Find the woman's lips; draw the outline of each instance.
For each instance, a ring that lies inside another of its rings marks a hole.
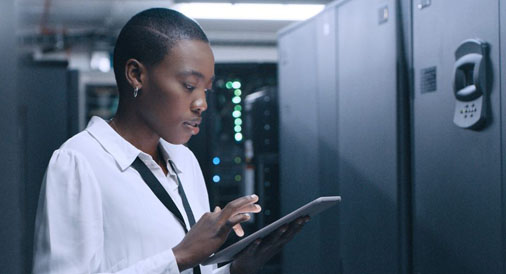
[[[191,130],[192,134],[193,135],[194,135],[198,134],[200,130],[199,127],[199,122],[195,121],[196,122],[191,122],[185,122],[182,124],[186,125],[184,126]]]

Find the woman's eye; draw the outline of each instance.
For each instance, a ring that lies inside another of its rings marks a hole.
[[[196,88],[195,87],[189,84],[184,84],[185,88],[190,91],[192,91]]]

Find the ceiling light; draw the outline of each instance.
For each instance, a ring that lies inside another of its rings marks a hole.
[[[324,9],[325,5],[305,4],[255,4],[239,3],[235,4],[229,3],[180,3],[171,7],[181,12],[187,16],[196,19],[221,19],[244,20],[277,20],[296,21],[305,20],[314,16]]]
[[[93,52],[91,57],[90,64],[91,69],[96,70],[98,70],[102,72],[109,72],[111,69],[111,61],[108,52]]]

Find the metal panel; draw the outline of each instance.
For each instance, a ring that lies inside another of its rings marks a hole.
[[[22,124],[23,138],[23,183],[24,209],[24,223],[23,228],[25,232],[23,246],[26,257],[24,264],[26,273],[31,269],[31,259],[33,248],[33,232],[35,220],[35,216],[41,183],[51,155],[64,141],[70,137],[69,131],[70,119],[68,108],[69,104],[67,62],[32,62],[31,57],[27,56],[20,62],[18,87],[22,91],[23,99],[20,103],[25,110]],[[73,128],[78,123],[74,115]]]
[[[318,160],[318,148],[317,69],[315,50],[316,26],[315,21],[309,21],[279,38],[280,58],[279,72],[280,128],[280,169],[281,183],[280,187],[281,199],[281,211],[283,215],[320,195],[318,181],[319,177]],[[321,273],[319,262],[320,235],[318,219],[307,224],[302,232],[283,249],[283,273]]]
[[[483,0],[479,1],[465,0],[427,1],[413,0],[413,35],[414,72],[415,80],[413,110],[413,153],[414,205],[414,273],[503,273],[502,227],[501,139],[499,69],[499,14],[499,0]],[[452,87],[453,69],[455,61],[454,53],[461,42],[470,38],[480,38],[489,43],[492,75],[490,98],[490,118],[486,127],[478,131],[458,128],[453,122],[455,99]],[[421,71],[431,67],[436,67],[436,87],[434,91],[422,93]]]
[[[21,171],[20,167],[22,158],[21,151],[21,143],[19,139],[19,110],[18,100],[19,94],[16,85],[16,40],[15,31],[14,0],[7,0],[5,1],[0,1],[0,15],[2,23],[0,25],[0,33],[2,37],[0,41],[0,83],[0,130],[1,134],[0,143],[0,150],[3,154],[0,158],[0,213],[2,217],[0,223],[1,231],[0,235],[2,243],[0,249],[0,268],[3,273],[24,273],[23,266],[24,259],[21,248],[22,234],[19,232],[22,227],[22,205],[21,198],[22,196]]]
[[[501,91],[506,90],[506,76],[505,72],[506,64],[506,4],[499,2],[500,10],[500,16],[499,14],[500,21],[499,23],[501,48],[500,57],[501,62],[499,75],[501,75],[501,80],[500,78],[501,86]],[[506,269],[506,264],[505,266],[506,258],[506,212],[505,208],[506,196],[506,189],[502,186],[502,202],[501,206],[502,212],[502,260],[503,264],[502,267],[504,272]],[[506,154],[506,146],[502,144],[506,144],[506,111],[501,111],[501,132],[502,156]],[[503,178],[506,173],[506,164],[502,163],[502,183],[504,180]],[[506,96],[501,96],[501,106],[506,106]]]
[[[340,193],[343,198],[341,213],[341,235],[343,273],[398,273],[400,260],[399,247],[399,216],[400,206],[398,200],[399,169],[398,128],[398,106],[397,66],[396,5],[394,1],[376,1],[357,0],[348,2],[338,8],[338,46],[337,50],[339,103],[338,116],[339,167],[338,171]]]
[[[318,110],[318,151],[319,178],[318,182],[320,186],[321,196],[338,195],[339,191],[337,167],[338,158],[337,155],[337,113],[338,109],[337,92],[336,36],[337,24],[335,15],[336,11],[335,7],[326,10],[316,17],[316,35],[317,39],[316,52],[317,56]],[[339,250],[340,243],[339,238],[339,207],[334,207],[327,211],[323,212],[320,217],[320,238],[322,243],[320,251],[320,266],[323,273],[331,273],[336,270],[341,269]]]

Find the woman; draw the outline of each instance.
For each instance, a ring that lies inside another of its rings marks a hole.
[[[36,222],[34,258],[34,273],[188,273],[254,273],[288,241],[303,226],[305,218],[280,229],[264,240],[258,240],[239,255],[235,261],[221,268],[197,265],[222,246],[232,228],[241,237],[243,233],[239,223],[249,219],[248,213],[260,212],[255,195],[240,198],[231,202],[222,210],[218,208],[209,213],[209,203],[202,173],[194,155],[183,144],[199,131],[202,114],[207,109],[206,92],[211,89],[214,76],[214,58],[206,35],[194,21],[175,11],[166,9],[149,9],[134,16],[122,29],[115,46],[114,55],[115,76],[120,96],[118,111],[114,118],[107,122],[94,116],[85,130],[65,142],[52,156],[43,182]],[[170,209],[159,195],[167,196],[176,209]],[[161,185],[162,193],[157,193],[150,184]]]

